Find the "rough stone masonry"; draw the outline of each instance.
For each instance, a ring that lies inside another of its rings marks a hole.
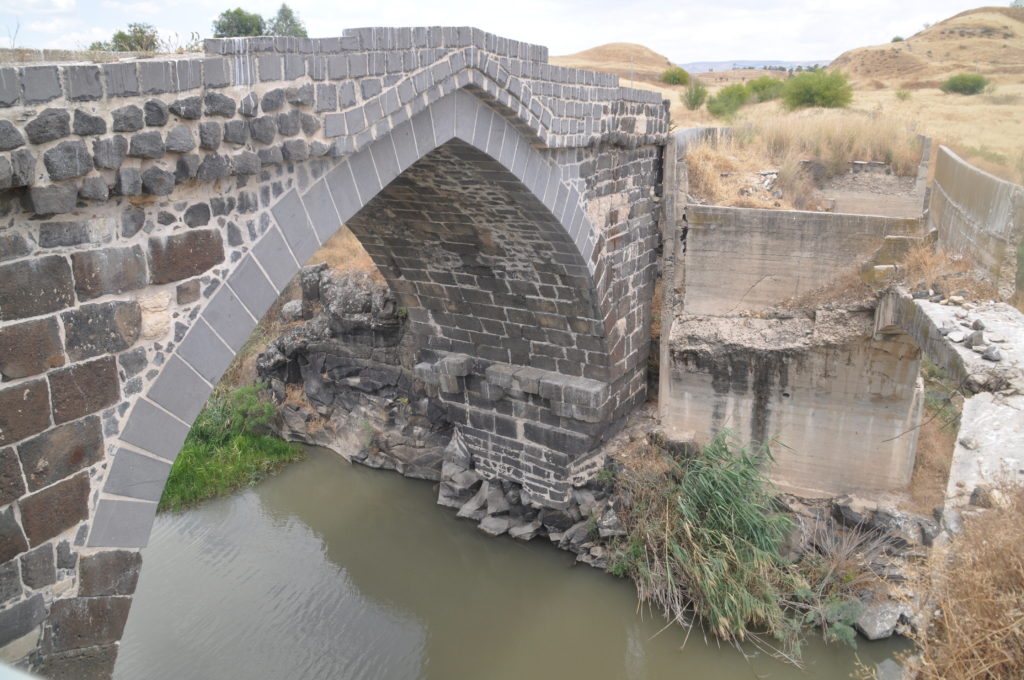
[[[205,55],[100,64],[37,64],[0,68],[0,658],[50,677],[104,677],[110,674],[163,483],[192,421],[229,362],[288,281],[342,223],[350,224],[402,302],[421,351],[416,374],[439,394],[484,475],[524,485],[554,507],[569,500],[572,486],[599,465],[592,453],[644,394],[652,286],[655,277],[660,158],[668,127],[668,113],[656,94],[619,86],[616,76],[550,66],[545,49],[465,28],[372,29],[351,30],[334,39],[252,38],[207,41]]]

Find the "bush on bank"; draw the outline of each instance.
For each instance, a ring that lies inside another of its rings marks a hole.
[[[286,463],[303,458],[303,452],[296,446],[268,434],[266,427],[275,414],[275,406],[260,396],[258,386],[251,385],[227,390],[219,390],[214,393],[196,419],[172,468],[158,507],[160,511],[179,511],[210,498],[226,495],[241,487],[254,484]]]
[[[798,74],[786,82],[782,96],[785,107],[790,110],[807,107],[844,108],[852,102],[853,90],[846,76],[843,72],[820,70]]]
[[[974,95],[980,93],[987,87],[989,83],[988,79],[979,74],[961,73],[950,77],[940,86],[941,91],[948,94],[953,93],[965,95]]]

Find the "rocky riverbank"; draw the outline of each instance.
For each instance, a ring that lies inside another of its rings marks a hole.
[[[284,438],[328,447],[354,462],[438,482],[438,503],[477,523],[480,530],[495,536],[506,534],[521,541],[543,536],[560,548],[575,553],[578,561],[606,570],[613,559],[616,540],[625,535],[619,515],[628,499],[617,489],[616,478],[622,467],[642,463],[640,458],[693,455],[693,443],[666,441],[650,409],[639,409],[624,430],[607,444],[606,466],[585,485],[574,489],[568,508],[549,508],[518,484],[482,476],[430,386],[415,377],[415,349],[405,331],[405,314],[385,284],[364,273],[344,273],[321,266],[306,267],[301,274],[301,298],[285,304],[281,312],[286,328],[257,359],[257,371],[279,405],[278,433]],[[779,497],[779,510],[790,514],[795,524],[784,551],[794,562],[807,555],[840,556],[872,579],[873,585],[856,594],[864,606],[854,625],[868,639],[886,638],[911,623],[910,594],[902,591],[907,565],[923,559],[932,543],[943,540],[957,518],[916,516],[858,498],[806,499],[788,495]]]

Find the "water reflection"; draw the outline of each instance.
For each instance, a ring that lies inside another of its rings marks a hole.
[[[435,504],[432,485],[349,464],[330,452],[311,450],[310,458],[257,487],[182,515],[158,517],[114,676],[120,680],[188,678],[471,679],[570,678],[648,680],[675,678],[848,678],[855,658],[847,647],[808,644],[806,673],[758,655],[749,660],[735,650],[707,644],[695,634],[683,649],[681,631],[638,617],[632,587],[594,569],[573,566],[572,556],[542,544],[490,538]],[[892,642],[861,646],[860,657],[871,664],[889,656],[896,647]]]

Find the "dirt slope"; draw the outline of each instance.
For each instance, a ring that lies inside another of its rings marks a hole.
[[[629,80],[638,80],[656,83],[660,81],[660,77],[663,72],[674,65],[668,58],[642,45],[630,43],[609,43],[574,54],[562,56],[553,56],[549,58],[550,63],[557,65],[612,73],[620,76],[625,86]]]
[[[867,88],[898,87],[916,89],[935,86],[951,74],[959,72],[975,72],[983,74],[997,82],[1016,83],[1024,77],[1024,8],[984,7],[961,13],[934,25],[900,42],[854,49],[843,54],[830,65],[851,75],[854,85]]]

